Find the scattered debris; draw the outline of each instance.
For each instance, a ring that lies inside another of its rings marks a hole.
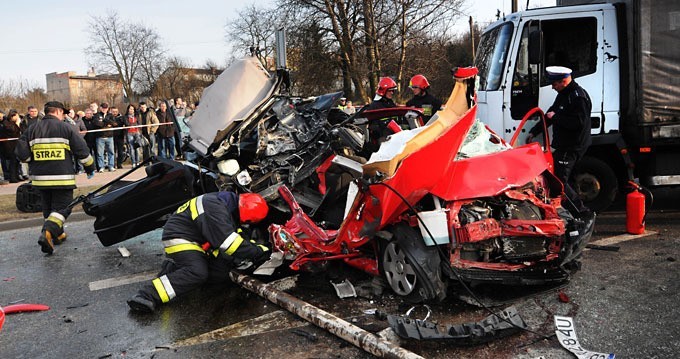
[[[619,246],[607,245],[600,245],[592,244],[588,244],[587,243],[586,248],[590,249],[608,251],[615,251],[615,252],[619,251],[620,247]]]
[[[562,303],[569,303],[570,301],[570,300],[569,296],[562,291],[559,291],[558,296],[559,301]]]
[[[357,297],[357,294],[355,289],[351,282],[347,279],[346,278],[343,282],[337,283],[333,283],[331,280],[331,283],[335,289],[337,296],[342,299],[350,297]]]
[[[414,320],[404,316],[387,315],[387,319],[391,327],[399,337],[407,339],[426,340],[446,340],[448,343],[460,345],[476,345],[481,344],[513,334],[527,327],[524,321],[514,307],[510,307],[497,314],[489,316],[482,321],[457,325],[447,325],[442,332],[439,326],[431,322],[416,319]]]
[[[88,306],[90,304],[88,303],[83,303],[85,304],[80,304],[71,306],[67,306],[66,309],[74,309]]]
[[[556,329],[555,333],[561,346],[571,352],[579,359],[593,358],[608,359],[614,359],[615,355],[612,353],[609,354],[593,352],[587,350],[581,347],[577,337],[572,317],[555,316],[554,317]]]
[[[270,259],[257,268],[253,273],[255,275],[267,275],[269,276],[273,274],[276,269],[283,264],[283,252],[275,252],[271,254]]]
[[[410,359],[423,358],[418,355],[394,344],[372,333],[366,331],[325,311],[287,293],[279,291],[249,276],[231,271],[230,276],[233,282],[248,290],[261,296],[285,309],[341,338],[375,356]]]
[[[122,257],[126,258],[131,256],[131,254],[128,249],[123,246],[121,246],[117,248]]]
[[[64,316],[62,317],[64,322],[67,323],[72,323],[74,322],[70,317]]]
[[[108,354],[103,355],[99,357],[97,358],[99,359],[103,359],[112,357],[112,354],[110,353]]]
[[[9,277],[3,278],[3,281],[8,282],[12,281],[17,277],[11,276],[13,277]]]
[[[670,262],[674,262],[677,260],[673,257],[668,256],[666,260]]]
[[[7,314],[18,313],[22,312],[45,311],[50,309],[50,307],[46,305],[40,304],[14,304],[3,307],[4,312]]]
[[[304,330],[296,328],[291,330],[292,333],[297,335],[300,336],[304,337],[309,340],[309,341],[314,342],[318,341],[318,336],[317,338],[316,334],[310,333]]]

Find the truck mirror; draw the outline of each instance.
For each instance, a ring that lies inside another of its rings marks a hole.
[[[529,35],[529,43],[528,47],[529,63],[532,64],[540,64],[542,57],[542,32],[538,30],[534,30]]]

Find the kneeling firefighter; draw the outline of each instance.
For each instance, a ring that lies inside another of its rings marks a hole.
[[[268,212],[268,204],[259,194],[247,193],[239,195],[233,192],[224,191],[206,194],[193,198],[178,208],[165,224],[162,235],[162,240],[168,260],[164,261],[161,273],[126,302],[133,311],[153,312],[159,304],[166,303],[176,297],[199,287],[209,281],[226,281],[232,267],[242,268],[252,264],[259,264],[269,259],[271,251],[265,246],[243,238],[238,224],[256,223],[265,218]]]

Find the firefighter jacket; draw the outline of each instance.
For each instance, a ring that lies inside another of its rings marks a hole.
[[[553,126],[553,139],[551,145],[553,148],[565,151],[574,151],[578,152],[582,155],[590,145],[592,141],[590,134],[591,126],[591,122],[590,117],[592,106],[591,100],[587,92],[573,80],[569,85],[559,92],[553,104],[546,112],[555,112],[554,116],[546,121],[547,126]],[[530,130],[530,133],[535,136],[543,132],[543,126],[540,122]]]
[[[397,107],[393,100],[385,97],[381,97],[373,100],[370,104],[366,106],[365,110],[372,110]]]
[[[15,153],[20,160],[29,163],[30,177],[35,187],[70,189],[76,188],[74,168],[74,156],[85,168],[86,172],[90,173],[94,172],[94,161],[90,154],[86,142],[75,127],[64,122],[53,116],[48,114],[42,120],[31,126],[25,131],[17,142]]]
[[[257,263],[268,259],[270,253],[267,247],[252,242],[243,238],[238,231],[238,224],[233,218],[238,216],[238,195],[232,192],[213,192],[196,197],[181,205],[165,224],[162,236],[162,241],[167,255],[188,250],[206,252],[205,248],[209,248],[209,254],[230,260],[235,259],[239,262],[248,260]]]
[[[441,109],[442,102],[430,94],[426,93],[421,96],[415,96],[406,103],[406,107],[414,107],[423,109],[424,116],[428,119],[438,111]]]

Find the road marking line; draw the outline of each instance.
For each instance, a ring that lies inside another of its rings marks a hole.
[[[278,310],[257,317],[236,323],[208,332],[192,337],[178,341],[167,346],[159,347],[162,349],[166,349],[197,345],[234,338],[242,337],[302,327],[310,324],[300,319],[285,311]]]
[[[88,284],[90,291],[93,291],[110,288],[124,285],[131,284],[153,279],[157,273],[156,271],[151,271],[147,272],[144,272],[132,275],[118,277],[112,278],[96,281],[91,282]]]
[[[589,244],[600,245],[604,246],[617,244],[623,242],[652,235],[656,235],[658,233],[655,231],[646,231],[645,233],[636,235],[630,234],[625,234],[601,239],[594,242],[590,242]]]

